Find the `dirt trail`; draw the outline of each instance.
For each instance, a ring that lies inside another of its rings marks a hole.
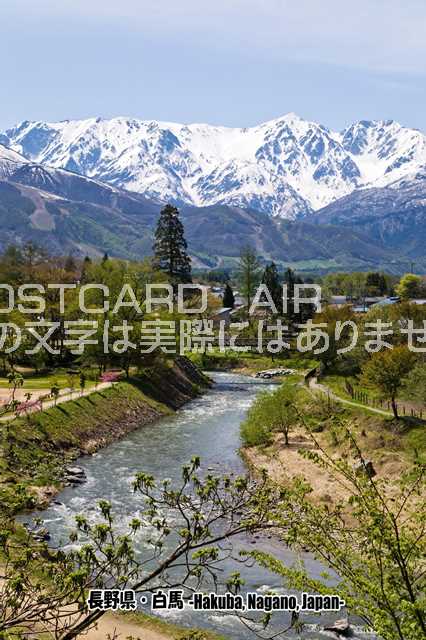
[[[127,622],[120,617],[107,613],[100,620],[96,626],[84,634],[77,636],[78,640],[108,640],[108,637],[113,638],[117,638],[117,640],[124,640],[130,636],[135,639],[146,640],[172,640],[174,637],[174,633],[168,634],[149,628],[149,625],[138,625],[137,623]]]
[[[359,409],[363,409],[388,417],[392,417],[393,415],[391,412],[380,409],[352,401],[341,397],[334,393],[330,388],[323,384],[319,383],[316,377],[312,377],[309,381],[309,388],[314,391],[316,390],[321,392],[327,395],[332,399],[337,401],[354,407]]]

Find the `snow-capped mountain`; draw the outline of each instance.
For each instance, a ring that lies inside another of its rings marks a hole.
[[[0,135],[0,142],[34,162],[68,170],[164,201],[201,206],[224,204],[249,208],[285,218],[294,218],[315,211],[360,188],[384,186],[426,167],[426,137],[419,131],[405,128],[393,121],[361,121],[350,126],[342,132],[334,132],[321,125],[304,120],[294,114],[287,115],[251,128],[231,128],[199,124],[190,125],[122,118],[107,120],[96,118],[86,120],[51,123],[26,121]]]
[[[12,173],[20,167],[28,162],[23,156],[10,149],[6,148],[4,145],[0,144],[0,179],[8,179]]]

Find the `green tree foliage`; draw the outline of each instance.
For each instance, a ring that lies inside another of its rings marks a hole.
[[[274,434],[279,433],[283,434],[285,444],[289,445],[289,434],[291,429],[297,423],[298,417],[296,406],[296,388],[288,385],[282,385],[275,390],[264,392],[258,395],[249,410],[246,418],[241,427],[241,433],[245,446],[251,446],[269,444],[273,439]]]
[[[322,331],[328,335],[328,348],[321,353],[312,356],[317,359],[322,363],[325,370],[333,366],[342,357],[338,352],[350,346],[353,332],[353,326],[351,323],[355,323],[355,317],[350,306],[346,305],[342,307],[335,307],[329,306],[325,307],[323,311],[315,316],[314,323],[324,324]]]
[[[55,407],[60,393],[60,389],[59,385],[57,381],[54,381],[54,382],[50,390],[50,393],[53,398],[54,402]]]
[[[355,300],[361,300],[366,296],[382,296],[392,292],[395,278],[381,272],[354,272],[348,273],[338,272],[326,275],[322,280],[323,292],[327,298],[331,295],[345,295],[349,298]]]
[[[411,399],[417,400],[423,403],[426,403],[426,363],[423,362],[416,365],[404,380],[404,388],[409,394]]]
[[[278,313],[282,313],[282,289],[280,280],[278,270],[275,263],[273,262],[267,265],[263,273],[261,283],[265,284],[271,296]]]
[[[71,255],[72,254],[68,255],[65,261],[64,268],[66,272],[74,274],[76,272],[77,268],[76,262],[73,256]]]
[[[24,257],[21,249],[14,245],[8,245],[0,259],[0,273],[2,282],[7,283],[13,286],[19,283],[20,285],[24,280]]]
[[[375,296],[381,296],[386,294],[388,289],[386,278],[384,274],[379,272],[370,272],[366,274],[366,287],[368,295]]]
[[[346,491],[348,497],[325,504],[315,504],[310,497],[312,487],[300,478],[289,486],[281,504],[280,520],[285,532],[283,538],[290,546],[308,548],[320,562],[331,570],[332,575],[325,571],[319,580],[300,563],[291,566],[269,554],[259,551],[249,553],[258,563],[281,576],[285,587],[323,594],[339,594],[345,601],[349,613],[358,616],[383,640],[415,640],[426,637],[426,576],[424,568],[426,549],[425,523],[426,509],[422,494],[425,488],[425,468],[418,465],[389,485],[389,479],[378,480],[369,476],[364,457],[352,435],[348,430],[346,437],[362,471],[356,471],[348,458],[331,458],[311,433],[314,449],[305,449],[305,455]]]
[[[73,548],[67,551],[52,549],[45,543],[35,544],[29,533],[10,529],[10,522],[0,524],[0,549],[2,556],[0,627],[4,635],[18,629],[22,634],[33,633],[35,621],[42,621],[42,629],[45,636],[70,640],[92,627],[106,612],[101,610],[89,611],[87,607],[87,589],[106,588],[131,589],[148,592],[154,589],[183,588],[185,599],[196,590],[209,584],[211,591],[217,588],[218,573],[229,554],[229,547],[234,537],[271,528],[270,521],[277,513],[281,492],[263,478],[258,483],[243,477],[233,479],[228,476],[221,478],[210,475],[204,478],[199,471],[200,461],[195,457],[182,470],[181,479],[172,487],[169,480],[157,483],[151,475],[140,472],[133,481],[134,512],[141,515],[129,521],[125,532],[120,531],[110,503],[104,500],[99,502],[95,521],[82,515],[76,517],[76,527],[69,537]],[[139,550],[133,542],[141,537],[147,542]],[[237,583],[230,575],[228,583]]]
[[[241,250],[238,269],[238,274],[242,295],[247,299],[247,311],[249,310],[257,287],[260,281],[260,265],[255,251],[253,247],[247,246]]]
[[[91,258],[89,256],[85,256],[82,267],[81,271],[80,280],[81,283],[84,284],[87,282],[87,272],[92,262]]]
[[[172,284],[187,283],[191,283],[191,260],[187,251],[187,245],[184,234],[184,228],[179,216],[179,212],[177,208],[171,205],[166,205],[160,213],[160,216],[155,233],[154,250],[154,267],[159,269],[167,274]]]
[[[232,288],[229,283],[226,283],[223,296],[223,306],[227,308],[234,308],[235,303],[235,299],[234,294]]]
[[[425,294],[425,282],[420,276],[410,273],[403,275],[395,290],[398,296],[400,296],[402,300],[406,300],[418,298]]]
[[[385,399],[390,399],[395,419],[398,419],[398,410],[396,401],[400,390],[406,377],[414,367],[416,360],[416,356],[405,346],[401,345],[394,348],[380,351],[374,354],[365,364],[362,370],[362,381],[364,385],[378,389],[383,395]]]

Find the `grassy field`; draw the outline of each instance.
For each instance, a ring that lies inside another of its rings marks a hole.
[[[369,405],[381,408],[385,411],[391,411],[388,401],[383,400],[383,396],[379,392],[360,383],[359,379],[352,376],[344,376],[336,374],[327,374],[321,378],[321,383],[327,386],[339,397],[363,403],[360,399],[352,398],[347,387],[348,382],[351,385],[355,392],[363,394],[367,399],[366,405]],[[400,407],[405,407],[408,416],[412,407],[418,414],[419,410],[423,410],[424,416],[426,418],[426,402],[422,404],[420,401],[412,401],[408,391],[402,388],[399,394],[397,402]]]
[[[50,390],[53,384],[56,382],[60,388],[69,388],[71,383],[73,383],[76,389],[79,385],[79,374],[76,373],[72,375],[65,369],[56,369],[48,373],[38,373],[28,370],[21,373],[24,379],[23,389],[28,390],[43,389]],[[92,388],[95,384],[95,372],[85,372],[86,378],[86,388]],[[10,383],[6,377],[0,377],[0,388],[10,388]]]

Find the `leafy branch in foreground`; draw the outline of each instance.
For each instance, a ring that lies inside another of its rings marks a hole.
[[[351,432],[346,429],[346,436],[358,465],[352,465],[345,459],[334,459],[323,449],[313,433],[309,433],[317,449],[299,452],[327,471],[336,483],[342,486],[347,497],[333,504],[316,505],[310,497],[312,487],[299,478],[284,496],[277,525],[286,527],[284,538],[291,547],[308,547],[320,562],[333,571],[331,575],[325,573],[322,580],[312,579],[302,562],[289,567],[269,554],[255,551],[248,554],[259,563],[281,576],[288,587],[325,594],[338,593],[345,601],[349,612],[358,616],[384,640],[416,640],[426,636],[426,511],[424,498],[425,478],[425,466],[417,464],[394,484],[370,476],[368,465]]]
[[[235,478],[210,476],[201,477],[198,457],[182,468],[182,480],[174,489],[167,479],[159,486],[152,476],[140,472],[135,479],[132,489],[139,500],[134,511],[141,514],[140,518],[133,518],[127,523],[126,532],[119,531],[109,503],[103,500],[99,503],[99,511],[94,522],[82,515],[76,517],[76,530],[71,533],[72,551],[48,548],[46,543],[36,544],[29,534],[19,530],[11,531],[5,526],[0,535],[0,551],[3,557],[0,579],[0,628],[4,634],[17,629],[26,637],[37,637],[41,631],[55,639],[70,640],[87,629],[103,616],[105,611],[88,611],[86,603],[87,590],[91,588],[125,588],[148,592],[163,588],[183,588],[187,595],[203,584],[216,588],[222,561],[232,554],[232,538],[238,534],[251,533],[271,527],[271,517],[278,517],[277,506],[282,498],[283,491],[275,489],[264,476],[258,483],[243,477]]]

